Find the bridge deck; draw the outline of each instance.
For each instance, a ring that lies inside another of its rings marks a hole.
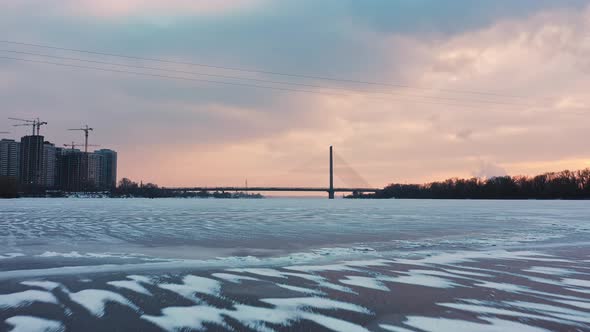
[[[213,191],[228,192],[239,191],[246,192],[244,191],[257,192],[329,192],[330,188],[304,187],[179,187],[177,188],[162,188],[167,190],[174,191],[196,192],[203,191]],[[334,188],[333,192],[376,192],[382,189],[370,188]]]

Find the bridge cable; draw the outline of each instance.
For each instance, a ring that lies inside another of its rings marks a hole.
[[[334,152],[335,166],[334,172],[336,176],[344,182],[348,187],[371,188],[369,182],[365,179],[344,160],[338,153]]]

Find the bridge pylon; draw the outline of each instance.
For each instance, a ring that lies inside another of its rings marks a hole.
[[[330,146],[329,153],[329,188],[328,192],[329,196],[329,199],[335,199],[334,182],[333,171],[334,173],[333,156],[333,146]]]

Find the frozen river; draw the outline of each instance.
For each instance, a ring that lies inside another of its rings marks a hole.
[[[0,331],[81,331],[127,330],[148,331],[204,330],[211,331],[424,331],[590,331],[590,206],[589,202],[547,201],[369,201],[306,199],[225,200],[54,199],[0,200]]]

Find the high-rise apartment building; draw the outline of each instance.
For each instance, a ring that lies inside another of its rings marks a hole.
[[[67,150],[63,150],[59,163],[60,167],[60,171],[59,180],[61,189],[67,191],[81,191],[83,180],[82,178],[83,174],[82,170],[84,166],[84,154],[78,150],[73,150],[69,149]]]
[[[0,142],[0,177],[11,177],[20,184],[22,191],[39,192],[48,189],[59,189],[72,192],[81,191],[111,190],[116,187],[117,173],[117,152],[109,149],[98,150],[93,153],[85,153],[75,149],[67,149],[59,148],[50,142],[44,141],[44,137],[39,135],[23,136],[20,142],[3,138]]]
[[[41,169],[42,174],[41,185],[46,188],[51,189],[55,188],[56,173],[57,151],[55,145],[48,142],[44,142],[43,153],[43,159]]]
[[[54,172],[55,174],[54,181],[54,185],[55,189],[62,189],[62,181],[63,173],[62,175],[63,156],[67,150],[63,148],[57,147],[55,147],[55,155],[56,155]]]
[[[43,173],[44,137],[39,135],[32,135],[30,136],[25,136],[21,138],[20,151],[20,172],[19,176],[21,185],[27,186],[40,187],[43,183]]]
[[[105,190],[111,190],[116,188],[117,174],[117,152],[112,150],[106,149],[102,149],[94,152],[96,154],[102,156],[102,161],[99,188]]]
[[[60,171],[59,176],[59,181],[62,189],[69,192],[105,190],[101,185],[104,181],[103,176],[105,173],[103,170],[105,157],[101,154],[95,153],[85,153],[78,150],[63,150],[59,158]]]
[[[10,177],[15,179],[19,179],[20,169],[20,157],[21,153],[20,148],[20,143],[13,140],[7,139],[2,139],[0,142],[0,177]]]
[[[101,187],[103,172],[102,170],[104,157],[102,155],[95,153],[87,153],[86,156],[88,165],[87,170],[87,183],[88,187],[94,189],[94,190],[98,189],[102,189]]]

